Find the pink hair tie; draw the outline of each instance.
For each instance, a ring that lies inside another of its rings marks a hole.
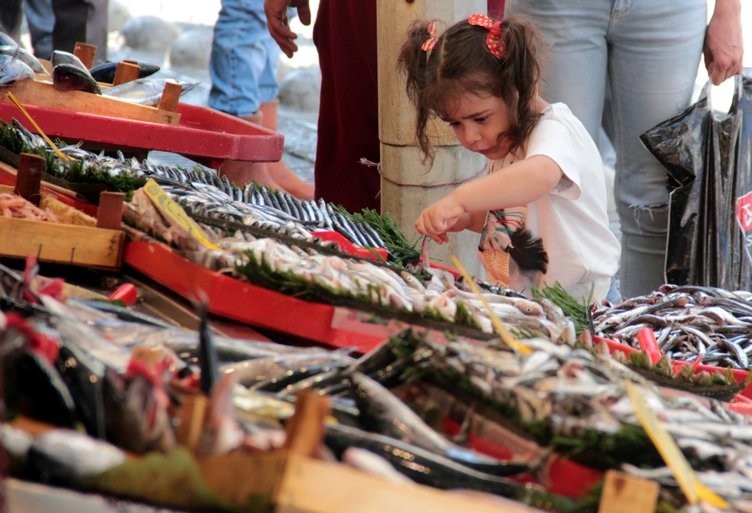
[[[475,26],[479,26],[487,29],[489,33],[486,37],[486,45],[491,54],[498,59],[502,58],[505,49],[503,44],[502,37],[501,21],[494,22],[487,16],[483,14],[473,14],[468,17],[468,24]]]
[[[428,23],[426,29],[429,34],[429,38],[422,44],[421,49],[426,52],[432,51],[437,41],[436,30],[435,23],[432,21]]]

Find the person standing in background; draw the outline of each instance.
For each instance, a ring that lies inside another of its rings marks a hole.
[[[214,27],[212,47],[209,65],[211,84],[208,102],[209,107],[276,131],[279,85],[277,75],[280,53],[280,49],[268,33],[263,0],[222,0],[219,15]],[[269,163],[261,162],[226,161],[219,170],[240,186],[249,181],[275,188],[280,188],[301,199],[313,199],[313,185],[301,179],[281,161]]]
[[[107,58],[108,26],[108,0],[30,0],[28,5],[24,6],[23,0],[0,0],[0,28],[19,41],[23,7],[25,10],[35,56],[44,59],[49,59],[53,50],[73,52],[76,42],[83,42],[95,45],[97,49],[94,62],[104,62]],[[51,37],[49,43],[45,43],[45,37]]]
[[[313,38],[318,54],[322,77],[314,174],[316,197],[342,206],[352,213],[366,208],[380,210],[380,176],[377,168],[361,161],[380,162],[377,61],[376,0],[320,0],[313,32]],[[285,54],[290,58],[297,49],[294,39],[298,36],[289,28],[288,7],[294,7],[303,25],[311,24],[311,12],[309,0],[264,0],[269,32]]]
[[[632,297],[649,293],[663,283],[668,221],[668,193],[665,168],[645,149],[639,139],[640,134],[689,107],[694,89],[700,57],[703,51],[708,74],[715,85],[741,72],[743,51],[739,0],[716,0],[711,20],[707,24],[707,0],[579,0],[573,3],[554,0],[506,0],[505,16],[521,15],[536,25],[549,46],[550,64],[543,75],[542,94],[550,102],[565,102],[583,123],[594,140],[598,141],[603,121],[616,153],[615,198],[622,235],[620,269],[620,285],[622,296]]]

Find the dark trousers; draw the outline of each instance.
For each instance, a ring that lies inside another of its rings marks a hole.
[[[76,42],[84,42],[96,45],[97,51],[95,61],[106,61],[107,47],[107,20],[108,0],[51,0],[51,7],[54,18],[54,24],[52,28],[52,48],[65,51],[72,52]],[[17,39],[20,34],[20,28],[22,17],[22,0],[0,0],[0,29]],[[49,58],[51,55],[36,55],[40,58]],[[35,27],[30,27],[30,31],[34,34]]]
[[[376,0],[321,0],[314,28],[313,38],[318,52],[322,78],[318,125],[316,159],[314,168],[315,194],[328,202],[339,204],[351,212],[357,212],[364,208],[371,208],[380,211],[380,176],[376,168],[360,164],[361,157],[378,164],[380,157],[378,102]]]

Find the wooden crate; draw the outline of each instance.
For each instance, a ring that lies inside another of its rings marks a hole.
[[[70,224],[36,221],[0,216],[0,256],[19,258],[34,256],[41,262],[45,262],[111,269],[120,269],[125,236],[124,231],[117,229],[96,228],[96,220],[53,198],[46,197],[42,192],[43,201],[42,205],[50,204],[58,216],[67,213]],[[12,192],[14,188],[7,186],[0,186],[0,192]]]
[[[16,82],[3,88],[2,102],[10,102],[5,96],[5,92],[12,92],[23,105],[32,105],[43,108],[100,115],[112,118],[122,118],[139,121],[173,125],[179,124],[181,113],[170,110],[141,105],[111,97],[76,90],[66,91],[57,91],[51,82],[30,79]],[[16,117],[22,118],[20,111]]]
[[[275,513],[391,513],[423,511],[434,513],[533,513],[541,511],[508,499],[494,496],[482,497],[478,495],[444,491],[426,486],[405,482],[392,482],[342,464],[320,460],[280,451],[272,454],[254,456],[252,465],[247,456],[238,454],[233,457],[224,456],[213,462],[202,460],[201,466],[208,485],[226,499],[233,498],[239,503],[243,503],[253,495],[269,498]]]

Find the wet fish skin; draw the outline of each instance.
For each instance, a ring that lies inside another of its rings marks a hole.
[[[21,80],[25,80],[34,77],[34,72],[28,65],[17,58],[16,56],[0,55],[0,87]]]
[[[30,67],[34,73],[49,75],[49,73],[35,56],[27,50],[17,45],[6,45],[0,44],[0,54],[10,55],[11,56],[15,55],[19,59]]]
[[[367,432],[361,429],[340,425],[331,425],[326,428],[325,443],[339,458],[348,447],[358,447],[369,450],[385,458],[399,471],[417,483],[441,489],[463,488],[487,492],[511,498],[518,498],[526,492],[528,488],[505,478],[479,472],[438,454],[389,436]]]
[[[102,93],[98,85],[85,68],[80,68],[74,65],[64,63],[53,66],[52,77],[53,87],[60,91],[67,91],[76,90],[101,95]]]
[[[119,62],[105,62],[94,66],[89,70],[92,76],[97,82],[110,83],[110,84],[114,82],[115,75]],[[139,73],[138,78],[145,78],[157,72],[161,69],[160,66],[140,61],[133,62],[139,66]]]
[[[507,463],[453,443],[429,426],[410,408],[387,389],[371,378],[359,372],[355,372],[348,376],[353,388],[353,394],[360,413],[361,425],[375,431],[419,446],[475,469],[482,468],[486,472],[498,475],[508,475],[518,473],[527,468],[526,465]]]

